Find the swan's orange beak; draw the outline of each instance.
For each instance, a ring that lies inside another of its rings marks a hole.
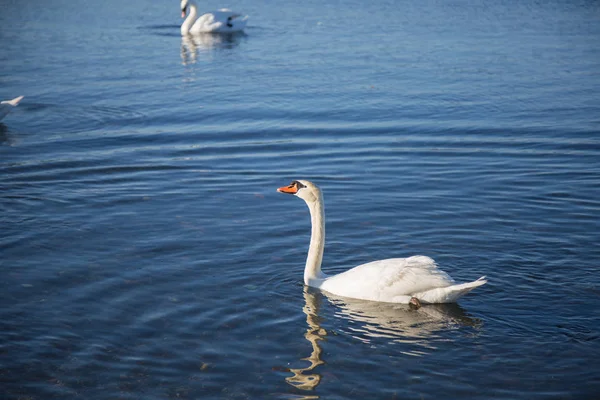
[[[186,12],[187,11],[183,10],[182,9],[181,18],[185,18],[186,14]]]
[[[278,188],[277,191],[282,193],[291,194],[296,194],[298,191],[298,186],[294,183],[291,184],[291,185]]]

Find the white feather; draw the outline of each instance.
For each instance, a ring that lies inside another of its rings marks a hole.
[[[1,120],[12,111],[13,108],[17,106],[24,96],[20,96],[11,100],[1,101],[0,104],[0,120]]]

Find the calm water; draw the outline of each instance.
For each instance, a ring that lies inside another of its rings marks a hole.
[[[347,399],[432,399],[443,398],[593,399],[600,391],[600,3],[593,1],[442,0],[302,1],[294,5],[271,1],[202,2],[207,9],[229,6],[251,16],[246,36],[180,38],[179,1],[130,0],[27,2],[7,0],[0,11],[0,98],[26,97],[19,107],[0,123],[0,385],[1,399],[198,399],[202,398]],[[489,282],[454,305],[426,306],[415,312],[402,305],[379,304],[338,298],[303,287],[302,278],[310,230],[308,211],[302,201],[274,191],[295,178],[318,182],[325,194],[328,233],[323,270],[334,273],[376,259],[424,254],[432,257],[458,281],[488,276]]]

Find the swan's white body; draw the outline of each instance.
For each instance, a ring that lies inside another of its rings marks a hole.
[[[0,102],[0,120],[1,120],[12,111],[13,108],[17,106],[19,102],[23,99],[24,96],[20,96],[11,100],[3,101]]]
[[[306,285],[324,290],[333,294],[345,297],[375,301],[408,304],[413,297],[424,303],[452,303],[473,289],[486,283],[485,276],[473,282],[458,284],[446,273],[438,268],[436,264],[430,257],[418,256],[380,260],[361,265],[334,276],[327,276],[321,270],[325,236],[325,226],[323,200],[320,189],[310,181],[299,180],[286,187],[279,188],[278,191],[295,195],[303,199],[309,207],[312,226],[311,239],[304,274],[304,281]]]
[[[181,0],[182,18],[185,17],[188,10],[187,17],[181,26],[181,35],[207,33],[228,33],[241,32],[246,26],[248,17],[224,8],[219,10],[198,16],[198,11],[197,6],[193,0]]]

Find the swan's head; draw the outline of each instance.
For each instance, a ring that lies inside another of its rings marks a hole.
[[[182,18],[185,18],[189,4],[188,5],[188,0],[181,0],[180,7],[181,5],[182,14]]]
[[[278,188],[277,191],[282,193],[291,194],[301,198],[308,203],[313,203],[319,201],[321,197],[321,192],[318,186],[311,182],[306,180],[294,180],[290,185]]]

